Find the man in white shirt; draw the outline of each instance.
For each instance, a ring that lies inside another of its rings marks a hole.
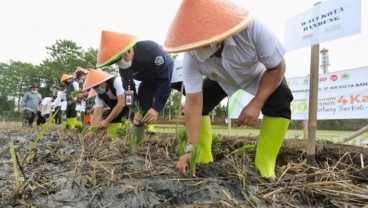
[[[40,109],[38,117],[37,124],[38,125],[46,123],[46,122],[52,114],[53,104],[55,97],[46,97],[44,98],[43,98]]]
[[[290,104],[293,98],[290,90],[287,85],[284,77],[286,66],[284,59],[285,49],[273,34],[262,24],[253,18],[247,10],[231,2],[224,0],[203,1],[198,0],[195,5],[190,5],[190,0],[184,0],[169,30],[163,49],[168,52],[185,52],[183,63],[183,77],[186,94],[185,117],[188,144],[186,148],[187,153],[178,160],[177,168],[185,176],[190,157],[190,152],[194,145],[198,145],[199,151],[198,163],[207,163],[213,161],[211,150],[211,137],[212,131],[208,115],[201,116],[202,109],[209,107],[203,105],[204,89],[208,87],[212,89],[213,98],[216,102],[241,89],[255,96],[243,109],[238,118],[238,125],[256,126],[261,110],[264,116],[262,122],[255,160],[255,166],[262,177],[272,179],[276,178],[275,169],[276,158],[288,127],[291,115]],[[205,81],[202,81],[202,75],[206,75]],[[214,80],[218,85],[214,84]]]

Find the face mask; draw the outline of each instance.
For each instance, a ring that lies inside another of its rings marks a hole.
[[[200,62],[204,62],[214,54],[216,53],[221,46],[221,44],[213,44],[205,48],[200,48],[193,51],[193,53],[197,58]]]
[[[96,90],[97,93],[100,94],[104,94],[105,93],[105,89],[104,89],[100,87],[99,86]]]
[[[33,93],[37,93],[39,91],[36,90],[32,90]]]
[[[130,61],[125,61],[122,57],[122,59],[115,63],[117,64],[119,68],[126,69],[130,67],[131,67],[132,63],[131,59]]]

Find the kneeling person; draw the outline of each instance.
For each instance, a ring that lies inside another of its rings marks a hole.
[[[101,130],[107,130],[107,137],[116,137],[117,135],[118,129],[122,127],[122,118],[129,110],[125,105],[124,91],[122,81],[120,77],[115,77],[111,75],[98,70],[90,69],[83,86],[83,91],[87,91],[93,88],[97,93],[95,101],[94,109],[92,117],[91,127],[97,126]],[[111,110],[107,117],[104,120],[103,115],[104,107],[105,105],[109,106]],[[92,136],[92,132],[88,132],[87,139],[90,139]]]

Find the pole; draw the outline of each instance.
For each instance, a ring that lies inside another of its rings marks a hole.
[[[175,134],[177,137],[178,133],[179,123],[181,111],[181,105],[183,94],[184,85],[185,84],[181,83],[180,96],[178,107],[177,119],[176,123]]]

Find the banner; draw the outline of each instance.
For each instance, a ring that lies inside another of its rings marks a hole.
[[[285,45],[288,51],[317,44],[322,42],[340,38],[361,33],[361,0],[329,0],[329,1],[319,4],[301,14],[290,19],[286,22]]]
[[[183,80],[182,73],[183,70],[182,63],[183,65],[182,60],[178,60],[180,61],[176,61],[175,60],[172,74],[172,78],[171,83],[180,82]]]
[[[368,66],[354,69],[324,74],[319,75],[318,107],[317,114],[317,120],[334,119],[361,119],[368,118]],[[291,102],[292,120],[304,120],[308,119],[309,99],[309,77],[299,77],[286,79],[295,99]],[[244,106],[252,99],[251,95],[239,89],[230,99],[229,102],[228,110],[230,118],[238,118],[239,115]]]

